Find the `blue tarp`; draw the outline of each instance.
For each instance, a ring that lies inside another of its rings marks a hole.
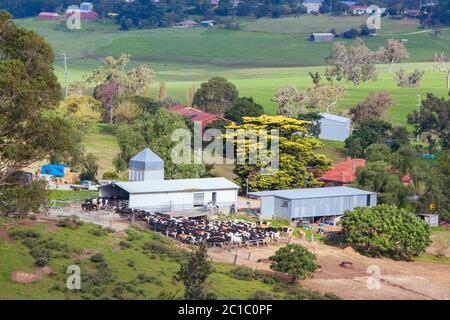
[[[58,177],[64,177],[64,170],[65,166],[61,164],[46,164],[48,165],[43,165],[41,168],[41,174],[47,174]]]

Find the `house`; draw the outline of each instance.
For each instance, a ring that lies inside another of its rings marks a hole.
[[[369,6],[353,5],[355,6],[351,6],[350,8],[354,16],[355,15],[362,15],[369,14],[370,12]]]
[[[230,212],[231,208],[236,208],[239,186],[223,177],[167,180],[164,179],[164,162],[154,153],[149,149],[144,149],[129,161],[130,172],[129,173],[130,181],[126,182],[114,182],[99,187],[100,197],[115,197],[119,199],[128,200],[128,208],[139,209],[158,212],[172,212],[188,210],[202,209],[206,206],[216,206],[221,210],[225,212]]]
[[[351,130],[351,120],[348,118],[327,113],[319,113],[323,117],[319,120],[320,124],[321,132],[319,136],[320,140],[321,139],[336,141],[344,141],[350,136]]]
[[[205,112],[194,108],[179,104],[169,107],[169,111],[178,113],[184,117],[189,118],[192,122],[201,124],[200,125],[203,131],[207,125],[214,122],[219,120],[223,120],[228,122],[232,122],[217,115]]]
[[[311,13],[319,12],[319,10],[324,0],[305,0],[303,3],[303,7],[304,5],[306,9],[308,14],[313,14]]]
[[[349,157],[346,161],[335,164],[332,169],[323,174],[318,180],[324,182],[326,186],[344,186],[350,184],[356,177],[356,169],[360,167],[364,167],[366,162],[365,159],[352,159]]]
[[[200,24],[192,20],[185,20],[178,23],[176,23],[174,27],[179,28],[190,28],[195,27],[199,25]]]
[[[221,0],[211,0],[209,1],[211,5],[215,6],[219,5],[220,1]]]
[[[261,214],[263,218],[269,218],[284,219],[292,222],[305,220],[312,222],[321,219],[333,220],[335,222],[339,220],[346,210],[352,210],[357,207],[371,207],[376,205],[377,201],[377,197],[376,193],[348,187],[326,187],[322,188],[309,188],[303,189],[281,190],[254,192],[250,192],[249,195],[261,198]]]
[[[92,12],[93,10],[93,4],[89,2],[84,2],[80,4],[80,8],[81,12]]]
[[[310,37],[310,40],[314,42],[332,42],[334,38],[334,34],[330,33],[312,33]]]
[[[80,15],[80,19],[86,21],[93,21],[97,19],[98,17],[97,13],[93,11],[82,11],[79,9],[68,8],[65,13],[65,17],[66,19],[73,15],[78,13]]]
[[[61,18],[59,14],[55,12],[40,12],[36,18],[36,19],[41,20],[60,20]]]

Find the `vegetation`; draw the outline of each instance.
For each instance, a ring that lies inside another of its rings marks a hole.
[[[286,246],[281,248],[276,251],[275,255],[269,257],[269,260],[273,261],[270,267],[273,270],[287,273],[291,278],[291,282],[292,284],[299,280],[304,279],[312,274],[318,267],[316,260],[316,255],[300,245],[290,244]]]
[[[355,245],[360,245],[365,253],[377,255],[385,255],[390,257],[408,259],[423,252],[431,242],[430,237],[430,229],[427,223],[414,215],[403,209],[399,209],[395,206],[379,205],[373,208],[365,207],[356,208],[354,211],[347,211],[341,222],[343,228],[344,240],[349,243]]]
[[[201,110],[222,116],[233,106],[238,102],[239,93],[234,85],[222,77],[213,77],[205,83],[202,83],[199,89],[195,93],[192,104],[201,109]]]
[[[204,300],[208,298],[208,294],[206,286],[207,277],[213,272],[213,265],[208,259],[207,252],[207,248],[205,244],[201,244],[190,256],[185,263],[182,263],[178,276],[183,283],[185,288],[184,298],[187,300]]]
[[[226,128],[235,129],[235,132],[224,136],[233,140],[235,145],[242,144],[243,148],[238,150],[237,157],[242,159],[235,167],[234,172],[237,176],[237,180],[244,191],[248,187],[248,191],[273,190],[299,188],[319,186],[321,184],[316,178],[331,167],[331,161],[322,155],[313,152],[323,145],[315,138],[305,136],[308,122],[280,116],[264,116],[258,117],[245,117],[243,125],[233,124]],[[255,134],[259,134],[259,138],[263,137],[272,146],[276,138],[279,142],[279,151],[265,150],[266,154],[254,145],[255,141],[239,135],[239,129],[254,130]],[[250,163],[249,150],[257,150],[259,155],[254,163]],[[274,136],[271,130],[278,130],[279,138]],[[273,162],[272,157],[279,155],[278,163]],[[278,170],[272,170],[276,164],[278,165]]]

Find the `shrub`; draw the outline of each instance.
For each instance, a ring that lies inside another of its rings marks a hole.
[[[49,260],[48,258],[44,257],[40,257],[36,259],[35,262],[36,265],[42,267],[48,264]]]
[[[29,253],[30,253],[31,256],[36,259],[36,260],[40,258],[44,258],[48,260],[51,258],[51,251],[44,247],[40,246],[39,246],[31,249]]]
[[[344,240],[348,243],[362,247],[363,252],[372,255],[383,255],[395,258],[408,259],[421,253],[430,245],[430,228],[428,224],[412,213],[394,206],[383,205],[372,207],[363,207],[355,208],[354,211],[346,211],[341,223],[343,228]]]
[[[260,278],[262,274],[258,271],[245,266],[239,266],[229,271],[229,275],[234,278],[240,280],[255,280]]]
[[[136,264],[135,261],[131,260],[130,260],[127,265],[132,268],[134,268]]]
[[[90,259],[91,261],[95,263],[104,262],[104,258],[102,253],[97,253],[93,255],[92,255]]]
[[[122,249],[129,248],[131,247],[131,243],[130,245],[129,243],[125,241],[121,241],[120,240],[119,245]]]
[[[264,290],[257,290],[250,295],[249,300],[273,300],[274,298],[273,294]]]
[[[117,172],[113,171],[109,171],[104,173],[103,172],[102,179],[107,180],[117,180],[119,177]]]
[[[347,39],[351,39],[355,38],[359,36],[359,31],[357,29],[353,28],[349,30],[348,30],[343,33],[343,37]]]
[[[400,87],[419,87],[423,76],[425,72],[425,71],[417,69],[416,68],[413,72],[409,74],[405,74],[405,70],[402,68],[396,73],[397,77],[397,85]]]
[[[10,232],[9,235],[12,239],[18,240],[19,239],[34,238],[36,239],[41,237],[41,235],[37,232],[33,230],[17,230]]]

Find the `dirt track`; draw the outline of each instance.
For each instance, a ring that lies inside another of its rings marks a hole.
[[[293,238],[291,243],[298,243],[316,252],[321,269],[315,273],[313,278],[301,281],[302,286],[323,292],[332,292],[345,299],[386,299],[390,300],[405,299],[450,299],[450,265],[422,262],[413,262],[395,261],[383,258],[369,258],[361,255],[349,248],[341,249],[321,244]],[[241,248],[227,251],[216,248],[208,250],[210,255],[216,261],[233,263],[237,252],[238,257],[236,263],[240,265],[245,265],[254,269],[270,270],[268,262],[257,262],[258,259],[267,258],[277,250],[277,245],[257,248]],[[380,288],[369,289],[367,279],[373,275],[367,272],[367,268],[372,265],[379,269]],[[348,261],[353,263],[353,267],[349,270],[340,266],[341,261]]]

